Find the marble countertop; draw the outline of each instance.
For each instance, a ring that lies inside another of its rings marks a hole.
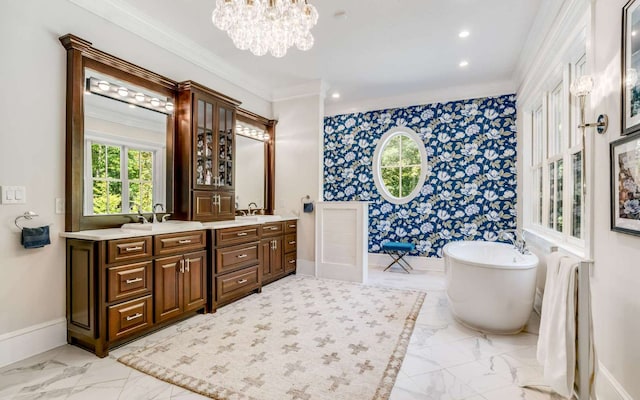
[[[217,229],[255,225],[273,222],[292,220],[297,220],[298,216],[257,216],[257,219],[252,219],[241,217],[234,220],[211,222],[205,222],[200,226],[194,227],[193,225],[187,226],[182,226],[178,223],[172,224],[165,223],[160,230],[140,230],[116,228],[101,229],[72,232],[62,232],[58,235],[64,238],[99,241],[106,240],[122,239],[160,234],[164,234],[184,232],[208,229],[216,230]]]

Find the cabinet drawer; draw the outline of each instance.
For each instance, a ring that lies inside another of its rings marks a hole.
[[[296,269],[297,259],[297,254],[298,253],[295,252],[291,253],[285,254],[285,263],[284,268],[287,273],[295,270]]]
[[[205,235],[205,231],[193,231],[191,232],[186,232],[171,234],[158,235],[154,237],[154,251],[156,255],[164,255],[182,253],[189,251],[196,250],[204,248],[206,244]]]
[[[260,232],[260,225],[252,225],[246,226],[220,229],[216,230],[216,246],[220,247],[238,244],[251,242],[259,240]]]
[[[216,249],[216,273],[219,274],[223,273],[247,266],[259,263],[259,246],[258,242],[246,244],[232,247]]]
[[[286,234],[291,233],[296,233],[297,229],[297,221],[295,220],[291,220],[287,221],[284,221],[285,227],[285,232]]]
[[[220,276],[216,277],[217,301],[221,302],[241,296],[259,287],[260,283],[258,266],[254,266]]]
[[[146,294],[151,292],[152,278],[152,261],[131,264],[115,267],[107,268],[108,302],[118,301]]]
[[[109,341],[118,340],[137,332],[144,330],[152,325],[152,296],[149,295],[142,298],[130,301],[114,306],[108,307],[109,335]]]
[[[288,253],[296,251],[297,247],[297,236],[294,232],[294,234],[289,234],[285,235],[284,240],[284,248],[285,253]]]
[[[262,225],[262,237],[269,237],[281,235],[284,233],[284,222],[274,222],[270,223],[266,223]]]
[[[126,239],[112,240],[108,242],[108,249],[107,262],[110,263],[139,259],[152,256],[152,244],[151,237],[148,236],[144,237],[128,238]]]

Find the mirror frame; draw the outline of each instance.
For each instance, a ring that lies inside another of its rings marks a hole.
[[[67,53],[66,98],[66,121],[65,202],[66,206],[65,217],[65,231],[71,232],[83,230],[118,227],[125,223],[137,221],[136,214],[85,216],[83,212],[84,170],[84,114],[85,68],[90,68],[162,94],[175,104],[177,97],[177,82],[92,47],[92,43],[71,34],[67,34],[59,38]],[[166,155],[166,200],[165,209],[170,213],[174,206],[174,163],[175,113],[167,116]]]
[[[259,126],[264,126],[267,132],[270,136],[269,140],[264,142],[264,158],[265,162],[264,175],[264,186],[265,190],[264,207],[265,214],[273,215],[275,207],[275,128],[278,121],[265,118],[242,108],[238,108],[236,114],[236,120]],[[236,163],[234,168],[238,167]]]

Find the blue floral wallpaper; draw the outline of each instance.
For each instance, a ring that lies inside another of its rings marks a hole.
[[[369,214],[369,252],[379,253],[384,242],[391,241],[407,241],[416,244],[414,255],[442,257],[442,247],[451,240],[496,240],[499,230],[516,228],[516,112],[515,95],[500,96],[326,117],[324,121],[324,201],[366,200],[371,202]],[[379,138],[391,128],[397,126],[412,128],[423,139],[428,157],[428,174],[420,193],[415,199],[406,204],[396,205],[386,201],[378,192],[373,179],[373,157]]]

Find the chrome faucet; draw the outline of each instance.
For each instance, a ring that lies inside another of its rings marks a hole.
[[[156,210],[159,206],[162,212],[166,211],[165,210],[164,207],[161,203],[157,203],[153,206],[152,211],[152,221],[153,223],[157,223],[159,222],[157,218]],[[164,218],[163,219],[164,221]]]
[[[252,202],[248,204],[248,215],[255,215],[256,211],[258,207],[258,205],[254,202]],[[255,208],[251,209],[252,204]]]
[[[508,229],[502,230],[498,233],[498,239],[507,233],[514,233],[511,235],[504,236],[510,240],[517,251],[524,255],[529,254],[529,250],[526,246],[526,243],[524,239],[524,233],[515,229]]]
[[[148,223],[148,221],[144,216],[141,211],[141,207],[140,204],[134,202],[132,205],[136,206],[138,215],[137,216],[138,222],[144,224]]]

